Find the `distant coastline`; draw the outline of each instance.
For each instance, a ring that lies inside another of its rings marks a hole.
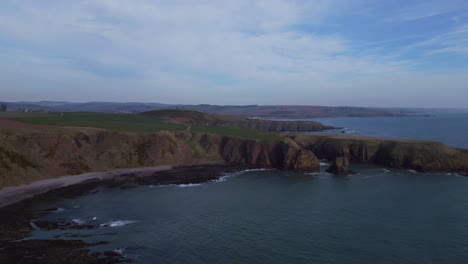
[[[309,118],[334,117],[387,117],[409,116],[413,115],[424,114],[427,109],[395,108],[363,107],[335,106],[317,106],[295,105],[211,105],[207,104],[193,105],[166,104],[154,103],[145,103],[133,102],[129,103],[111,102],[93,102],[81,103],[65,102],[41,101],[39,102],[2,102],[8,106],[9,111],[35,112],[39,111],[46,112],[96,112],[119,113],[138,113],[157,110],[168,109],[175,109],[190,110],[213,114],[247,117],[270,118],[288,118],[292,119]]]

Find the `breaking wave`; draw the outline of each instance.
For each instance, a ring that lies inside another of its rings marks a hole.
[[[119,220],[115,221],[112,221],[98,225],[101,227],[120,227],[128,225],[134,223],[138,222],[139,221],[129,220]]]

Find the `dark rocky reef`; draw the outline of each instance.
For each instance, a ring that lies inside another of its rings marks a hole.
[[[327,172],[332,173],[339,176],[345,176],[355,174],[355,172],[350,170],[349,169],[349,160],[345,157],[337,157],[330,167],[326,170]]]

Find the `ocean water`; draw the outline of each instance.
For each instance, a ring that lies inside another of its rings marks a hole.
[[[311,120],[320,122],[324,124],[339,127],[344,127],[344,130],[340,129],[326,132],[339,134],[343,131],[347,134],[362,135],[376,137],[401,138],[439,141],[453,147],[468,148],[468,112],[461,113],[432,113],[428,116],[396,117],[340,118],[327,118],[305,119],[303,120]]]
[[[305,175],[281,172],[273,170],[240,172],[217,182],[195,185],[145,186],[129,189],[105,189],[79,197],[40,205],[43,209],[55,205],[61,209],[44,218],[53,221],[73,221],[77,223],[100,225],[97,229],[89,230],[35,231],[32,238],[76,239],[75,235],[87,241],[111,241],[108,245],[101,246],[93,250],[114,250],[122,253],[136,263],[352,263],[360,264],[391,263],[466,263],[468,256],[468,194],[468,178],[451,174],[421,174],[409,171],[387,169],[370,166],[358,166],[353,168],[360,173],[351,177],[336,177],[324,172],[314,175]]]
[[[323,163],[319,174],[305,175],[273,170],[247,171],[228,175],[217,182],[203,184],[159,186],[143,186],[127,189],[101,189],[79,197],[40,204],[35,209],[56,207],[61,209],[46,216],[46,220],[98,225],[94,230],[61,230],[47,231],[35,230],[30,238],[69,239],[82,239],[90,242],[109,241],[109,244],[97,247],[92,250],[114,250],[123,254],[136,263],[282,263],[358,264],[445,263],[457,264],[468,263],[468,178],[455,174],[426,174],[367,165],[355,165],[351,168],[360,174],[347,177],[336,177],[325,172],[327,164]],[[456,147],[468,147],[468,114],[444,114],[430,117],[388,118],[348,118],[318,119],[325,124],[346,127],[348,132],[361,135],[439,140]]]

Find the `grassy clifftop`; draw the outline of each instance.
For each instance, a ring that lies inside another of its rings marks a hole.
[[[203,125],[193,125],[187,122],[178,122],[174,119],[160,116],[155,116],[135,114],[121,114],[99,113],[52,113],[46,115],[42,114],[35,116],[19,117],[13,118],[14,120],[36,125],[60,127],[86,127],[99,128],[113,131],[128,132],[145,132],[150,133],[162,131],[189,131],[239,137],[243,138],[263,140],[274,140],[279,139],[278,135],[272,133],[259,131],[247,128],[231,127],[211,125],[207,126]],[[184,111],[184,115],[190,117],[191,111]]]
[[[308,121],[280,121],[266,120],[247,118],[209,114],[195,111],[185,110],[160,110],[156,111],[144,112],[142,115],[149,117],[166,120],[169,122],[179,124],[188,124],[197,129],[208,126],[215,127],[226,127],[246,129],[270,132],[282,132],[286,131],[293,132],[306,132],[321,131],[329,129],[333,129],[334,127],[326,126],[318,122]]]

